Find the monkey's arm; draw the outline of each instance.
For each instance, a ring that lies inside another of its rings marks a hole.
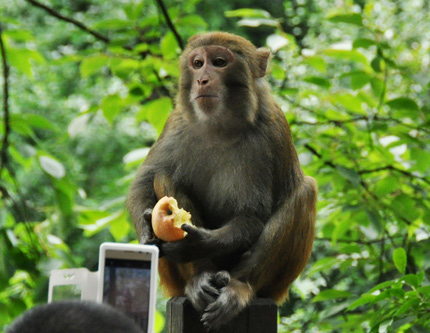
[[[140,243],[149,243],[155,240],[151,224],[151,217],[152,209],[156,203],[157,199],[154,190],[154,174],[153,169],[143,164],[140,168],[136,177],[131,186],[127,200],[127,207],[135,226],[139,239]]]
[[[171,177],[166,173],[160,172],[155,175],[154,182],[154,187],[157,199],[166,196],[173,196],[178,202],[179,207],[183,208],[191,213],[194,226],[182,225],[183,230],[187,232],[187,236],[183,239],[178,241],[158,244],[161,253],[166,256],[169,260],[178,263],[182,263],[194,261],[203,258],[211,258],[217,256],[221,256],[238,251],[245,252],[256,242],[262,231],[264,226],[261,219],[252,215],[252,213],[243,214],[239,214],[219,229],[211,230],[202,228],[203,224],[198,210],[190,198],[172,182]]]
[[[264,227],[260,218],[241,215],[232,219],[224,226],[215,230],[210,230],[183,224],[182,229],[187,232],[187,236],[183,239],[175,242],[164,243],[160,245],[162,253],[164,253],[168,259],[174,262],[181,263],[193,261],[203,258],[210,258],[222,256],[236,252],[245,252],[256,242]]]

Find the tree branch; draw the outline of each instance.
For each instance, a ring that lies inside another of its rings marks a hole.
[[[414,175],[414,174],[404,170],[402,170],[398,168],[391,165],[390,165],[382,167],[373,169],[363,170],[358,171],[359,174],[362,174],[371,173],[389,170],[398,172],[410,178],[414,179],[418,179],[430,185],[430,180],[424,177]]]
[[[162,0],[156,0],[157,3],[160,7],[166,20],[167,25],[174,35],[177,41],[179,46],[180,46],[181,50],[184,50],[184,44],[182,40],[182,39],[174,26],[172,21],[169,16],[168,12]]]
[[[4,122],[4,134],[2,142],[2,146],[0,154],[1,159],[0,172],[0,177],[4,168],[8,162],[8,157],[9,137],[11,130],[10,124],[9,109],[9,88],[8,84],[9,72],[9,67],[7,61],[6,52],[2,36],[2,29],[0,25],[0,48],[2,57],[3,73],[3,81],[4,79],[3,88],[3,100]]]
[[[368,245],[385,242],[386,240],[386,238],[381,238],[383,239],[366,240],[358,239],[337,239],[336,242],[339,243],[355,244]],[[316,237],[315,240],[318,241],[323,241],[332,242],[332,238],[326,237]],[[402,238],[402,236],[396,236],[393,238]]]
[[[92,35],[99,40],[103,41],[103,42],[107,43],[111,42],[109,38],[89,28],[82,23],[72,18],[67,17],[59,13],[52,8],[49,7],[35,0],[25,0],[35,6],[40,8],[44,10],[51,15],[60,19],[61,20],[68,22],[74,25],[80,29]]]

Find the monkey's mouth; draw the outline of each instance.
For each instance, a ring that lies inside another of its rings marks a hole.
[[[202,95],[198,95],[196,98],[195,96],[195,100],[202,98],[218,98],[218,96],[216,95],[203,94]]]

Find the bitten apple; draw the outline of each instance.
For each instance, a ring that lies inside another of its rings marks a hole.
[[[186,236],[186,232],[181,229],[182,224],[187,224],[192,225],[191,218],[191,214],[183,209],[179,209],[178,204],[175,198],[166,196],[161,198],[154,207],[152,213],[152,225],[154,233],[161,240],[169,242],[182,239]]]

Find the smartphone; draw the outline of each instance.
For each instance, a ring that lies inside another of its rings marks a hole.
[[[156,302],[157,279],[158,269],[158,247],[150,245],[141,245],[114,243],[104,243],[100,245],[99,260],[99,278],[97,298],[97,302],[110,304],[110,305],[123,311],[132,318],[142,329],[144,333],[153,333]]]

